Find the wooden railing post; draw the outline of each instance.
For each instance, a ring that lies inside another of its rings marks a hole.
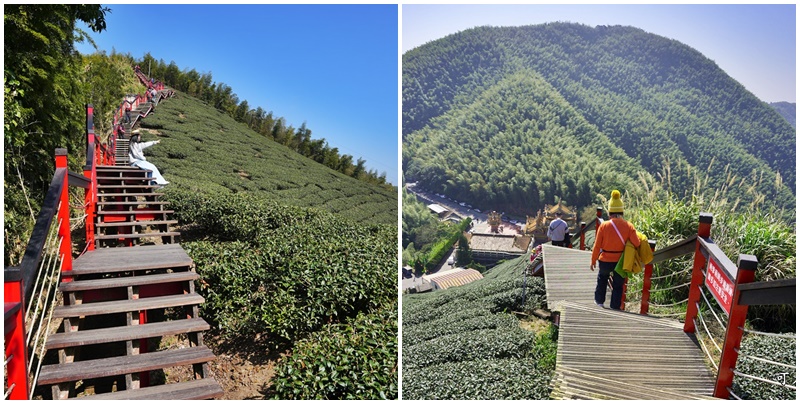
[[[72,270],[72,247],[70,229],[69,185],[68,170],[65,170],[63,179],[64,185],[61,192],[60,201],[60,205],[57,214],[57,219],[59,224],[58,231],[58,235],[60,242],[59,254],[62,261],[61,268],[61,272],[68,272]],[[67,169],[67,150],[63,148],[58,148],[55,153],[56,169],[61,168]],[[72,281],[71,277],[65,277],[63,281],[68,282]]]
[[[5,348],[5,356],[7,361],[6,370],[7,385],[10,390],[8,400],[28,400],[30,391],[27,366],[28,360],[28,353],[26,341],[26,331],[24,321],[25,305],[23,281],[21,277],[13,280],[5,279],[4,286],[4,304],[19,304],[18,308],[5,319],[4,336]]]
[[[695,332],[694,320],[697,315],[697,305],[700,299],[700,288],[704,281],[704,276],[702,270],[708,260],[702,255],[700,238],[706,238],[710,237],[710,232],[713,221],[713,216],[708,213],[700,213],[698,231],[695,251],[687,306],[687,310],[684,323],[684,332],[691,333]]]
[[[597,219],[596,226],[595,228],[597,229],[602,219],[602,214],[603,208],[601,207],[596,207],[596,215]]]
[[[95,249],[95,223],[97,196],[97,177],[95,160],[93,155],[96,151],[94,146],[97,141],[94,130],[93,117],[93,104],[86,104],[86,123],[87,145],[87,157],[86,166],[84,166],[84,176],[90,179],[90,186],[86,189],[84,199],[86,217],[85,222],[87,250],[90,251]],[[112,137],[115,136],[112,132]]]
[[[586,223],[581,221],[580,226],[580,247],[579,247],[581,251],[584,251],[586,246],[585,243],[585,235]]]
[[[715,385],[714,396],[718,398],[729,399],[728,389],[732,386],[734,371],[738,357],[738,352],[743,334],[743,329],[749,306],[740,304],[739,300],[741,292],[736,286],[753,282],[758,264],[758,259],[754,255],[739,254],[734,284],[734,292],[719,365],[719,371]]]
[[[653,264],[652,262],[645,265],[644,269],[642,294],[640,310],[640,314],[647,315],[649,311],[649,302],[651,285],[653,269]],[[652,240],[648,240],[649,245],[652,251],[655,251],[656,241]]]

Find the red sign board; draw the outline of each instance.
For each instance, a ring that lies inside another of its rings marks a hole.
[[[705,284],[712,293],[723,310],[729,315],[732,305],[734,290],[734,281],[730,277],[713,259],[709,259],[707,273],[705,280]]]

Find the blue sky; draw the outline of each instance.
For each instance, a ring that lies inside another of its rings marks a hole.
[[[180,69],[212,74],[213,81],[228,84],[240,100],[247,100],[251,108],[261,107],[287,119],[287,124],[297,128],[305,121],[314,139],[325,138],[331,147],[338,147],[340,153],[366,159],[366,167],[386,174],[387,181],[398,184],[398,28],[397,5],[145,5],[110,4],[111,13],[107,14],[107,31],[91,34],[99,50],[129,54],[140,59],[147,51],[157,60],[174,61]],[[95,50],[86,44],[77,47],[81,53],[91,53]]]
[[[408,4],[402,6],[402,53],[425,43],[476,26],[509,26],[532,25],[555,21],[580,23],[592,26],[601,25],[618,25],[633,26],[655,34],[677,40],[701,52],[762,100],[768,102],[787,101],[796,103],[796,8],[795,4],[769,5],[600,5],[596,4],[584,5],[414,5]]]

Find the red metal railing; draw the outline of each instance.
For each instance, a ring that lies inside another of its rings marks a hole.
[[[36,354],[33,350],[37,347],[40,338],[46,338],[46,327],[43,322],[48,312],[56,300],[50,290],[55,291],[53,276],[54,271],[62,271],[62,281],[70,281],[68,274],[72,269],[69,202],[68,185],[89,188],[89,179],[67,170],[67,149],[57,149],[55,155],[55,173],[36,221],[22,261],[19,267],[4,268],[4,306],[6,319],[4,328],[7,384],[6,399],[29,399],[35,380],[33,359]],[[26,319],[32,310],[43,315],[33,315]],[[43,353],[40,353],[37,358],[40,366]],[[43,293],[47,284],[47,293]]]
[[[705,324],[700,312],[700,304],[704,301],[707,305],[711,304],[704,291],[708,291],[727,316],[727,325],[720,325],[724,330],[724,342],[720,348],[719,364],[713,364],[717,369],[714,396],[720,398],[728,398],[732,396],[731,390],[737,361],[749,305],[758,304],[794,304],[795,288],[795,279],[767,282],[758,287],[760,295],[750,291],[757,287],[752,287],[758,262],[753,255],[740,254],[735,265],[710,238],[713,216],[702,212],[699,218],[698,231],[697,235],[654,252],[654,260],[645,266],[642,276],[641,305],[639,311],[643,315],[649,315],[653,279],[654,264],[693,253],[693,264],[691,268],[691,281],[687,284],[667,287],[659,290],[664,291],[681,287],[689,287],[689,295],[685,315],[684,332],[696,334],[698,317],[703,325]],[[572,244],[583,250],[587,248],[584,234],[600,225],[602,209],[597,208],[597,218],[588,224],[581,223],[580,232],[572,237]],[[622,309],[624,310],[627,288],[627,280],[623,287]],[[780,291],[781,298],[777,298],[765,290]],[[655,250],[655,241],[649,240],[650,248]],[[702,346],[708,357],[714,363],[712,355]],[[742,299],[742,292],[751,293]],[[669,274],[658,278],[670,277]]]
[[[693,253],[693,261],[683,330],[688,333],[698,333],[700,324],[709,337],[698,336],[701,347],[717,370],[714,392],[715,398],[731,398],[733,381],[749,305],[758,304],[794,304],[795,288],[794,279],[766,282],[758,287],[749,287],[755,279],[755,271],[759,265],[755,256],[744,254],[740,254],[735,265],[710,238],[713,219],[712,214],[700,213],[697,236],[684,240],[655,252],[653,262],[645,267],[643,275],[642,304],[639,312],[645,315],[649,313],[654,264]],[[716,343],[704,319],[700,308],[703,303],[724,330],[724,342],[719,347]],[[703,341],[709,339],[719,351],[719,360],[717,365],[711,352]],[[719,316],[713,312],[713,306],[719,307],[725,313]],[[761,295],[747,291],[758,288]],[[721,317],[727,317],[727,324],[723,324]],[[706,291],[712,295],[710,300],[706,295]],[[656,244],[651,241],[651,249]]]

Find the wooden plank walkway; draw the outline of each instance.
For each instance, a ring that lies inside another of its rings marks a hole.
[[[713,399],[713,377],[704,363],[702,352],[693,336],[683,332],[683,324],[674,320],[657,318],[597,307],[593,297],[597,273],[589,270],[591,254],[587,252],[545,245],[543,249],[548,308],[560,312],[559,340],[556,367],[551,398],[558,399]]]
[[[590,271],[591,252],[552,246],[553,245],[543,244],[544,265],[545,271],[544,276],[546,288],[548,309],[558,311],[560,302],[566,301],[577,303],[594,304],[594,294],[597,277],[597,271]],[[606,296],[606,308],[610,302],[610,287]]]

